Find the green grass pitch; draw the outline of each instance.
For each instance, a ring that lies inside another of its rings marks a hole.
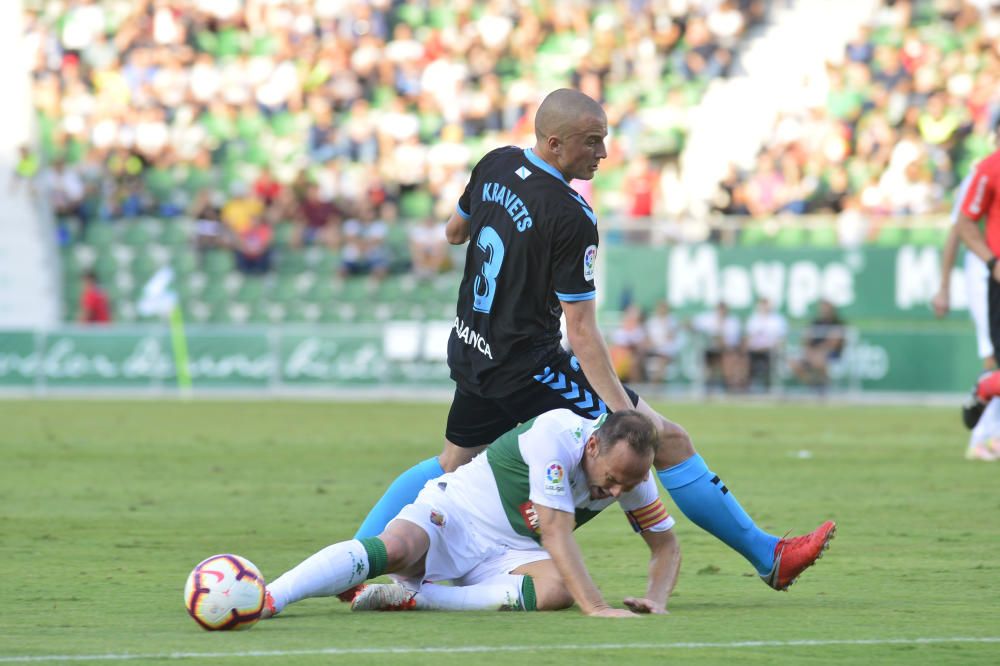
[[[347,538],[396,472],[439,451],[447,405],[397,403],[0,401],[0,663],[41,663],[26,657],[77,657],[72,663],[146,663],[177,652],[181,663],[388,663],[451,664],[517,662],[533,665],[573,663],[897,664],[1000,664],[1000,562],[1000,466],[962,460],[965,437],[955,408],[691,404],[658,406],[689,429],[702,454],[763,528],[779,533],[800,533],[831,517],[840,524],[831,551],[787,593],[775,593],[760,582],[744,561],[676,513],[684,561],[670,616],[615,620],[584,618],[576,609],[555,613],[412,613],[354,614],[334,599],[308,600],[247,632],[211,633],[199,629],[183,610],[182,589],[187,573],[202,557],[228,551],[250,558],[271,579],[326,544]],[[577,533],[593,576],[611,602],[644,591],[647,550],[614,507]]]

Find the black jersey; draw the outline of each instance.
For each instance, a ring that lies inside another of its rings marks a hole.
[[[464,389],[487,398],[498,398],[512,393],[532,381],[533,372],[559,351],[561,300],[568,302],[595,299],[594,275],[598,238],[596,214],[581,196],[574,191],[558,171],[529,150],[509,146],[491,151],[477,163],[458,205],[458,213],[470,220],[470,237],[463,278],[460,284],[456,316],[447,351],[452,378]]]

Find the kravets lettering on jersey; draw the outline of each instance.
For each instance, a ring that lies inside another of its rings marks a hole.
[[[520,197],[505,186],[495,182],[488,182],[483,185],[482,198],[484,202],[490,202],[498,204],[504,208],[515,223],[518,231],[522,232],[531,227],[533,223],[531,216]]]
[[[482,335],[472,329],[460,318],[456,316],[454,324],[454,329],[458,338],[484,355],[491,360],[493,360],[492,352],[488,343]]]

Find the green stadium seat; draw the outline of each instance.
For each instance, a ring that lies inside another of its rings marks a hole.
[[[206,251],[203,257],[203,269],[205,273],[211,276],[220,276],[229,273],[235,269],[235,259],[233,254],[230,250],[220,249]]]
[[[84,237],[84,242],[99,248],[108,246],[115,241],[116,233],[116,229],[111,223],[95,222],[88,225]]]
[[[323,308],[317,304],[299,300],[288,304],[286,312],[285,320],[292,323],[315,323],[321,320]]]
[[[390,303],[400,300],[405,297],[404,292],[403,278],[396,276],[389,276],[379,282],[369,300],[379,303]]]
[[[192,298],[181,302],[182,312],[184,319],[192,323],[201,323],[206,321],[210,313],[210,309],[207,303],[197,298]]]
[[[144,285],[160,267],[161,265],[149,252],[139,252],[133,259],[131,263],[130,268],[133,277],[138,284]]]
[[[126,221],[122,221],[125,227],[120,239],[125,243],[132,246],[143,246],[150,242],[151,236],[149,228],[143,224],[138,220]]]
[[[339,253],[322,246],[315,246],[305,250],[306,262],[311,269],[319,276],[329,277],[336,274],[341,264],[341,258]]]
[[[309,302],[321,305],[334,302],[338,292],[333,283],[329,278],[319,277],[314,283],[304,296],[305,300]]]
[[[297,226],[294,222],[288,221],[277,222],[273,227],[273,242],[275,247],[281,249],[292,247],[296,240],[298,233]]]
[[[201,293],[199,299],[207,304],[214,306],[228,303],[231,300],[229,292],[219,280],[210,279]]]
[[[185,276],[197,270],[198,260],[196,253],[192,250],[175,248],[171,255],[170,264],[177,276]]]
[[[240,324],[248,322],[250,317],[251,308],[248,304],[239,302],[232,302],[226,308],[228,320],[233,323]]]
[[[401,218],[405,220],[424,219],[432,214],[434,202],[431,194],[423,189],[417,189],[406,193],[401,196],[399,206],[399,214]]]
[[[250,276],[245,279],[236,291],[235,296],[238,301],[247,304],[253,304],[265,300],[265,278],[257,276]]]
[[[386,240],[386,244],[394,258],[409,258],[409,237],[410,225],[402,221],[398,221],[388,225]]]
[[[305,254],[298,250],[287,248],[283,250],[275,252],[275,267],[277,272],[281,275],[297,275],[302,273],[308,269]]]
[[[234,322],[230,315],[230,304],[223,302],[210,304],[210,312],[206,322],[213,324],[226,324],[237,323],[239,322]]]
[[[176,247],[189,245],[193,234],[193,222],[188,220],[176,219],[165,223],[160,239],[161,243]]]
[[[103,285],[113,280],[118,270],[118,263],[114,256],[109,252],[99,254],[91,268],[96,274],[99,280]]]
[[[391,304],[393,320],[404,320],[423,321],[427,318],[428,310],[424,305],[412,303],[404,301],[401,301]]]
[[[369,299],[370,290],[368,280],[364,278],[355,277],[346,279],[343,283],[343,288],[338,296],[338,300],[345,303],[357,304],[362,303]]]
[[[272,288],[269,294],[271,302],[288,304],[299,299],[300,295],[300,291],[296,277],[292,275],[279,275]]]
[[[175,187],[173,172],[169,169],[150,167],[144,173],[144,179],[147,190],[152,194],[154,198],[161,202],[169,199],[173,192]]]

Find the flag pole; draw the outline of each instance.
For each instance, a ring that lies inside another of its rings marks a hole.
[[[190,397],[192,385],[186,336],[182,309],[178,303],[173,308],[170,315],[170,328],[172,345],[175,364],[178,390],[182,397]]]

